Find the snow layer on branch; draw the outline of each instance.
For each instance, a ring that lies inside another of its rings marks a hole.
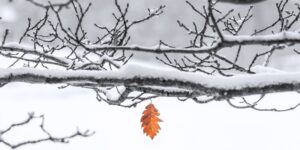
[[[300,34],[296,32],[292,32],[286,31],[287,32],[282,32],[274,34],[268,35],[253,36],[245,35],[236,36],[224,35],[224,37],[226,40],[227,41],[240,41],[238,42],[247,41],[263,41],[280,40],[300,40]]]
[[[46,82],[39,79],[46,78],[58,79],[57,82],[47,82],[50,83],[56,83],[61,81],[65,83],[86,83],[98,80],[112,82],[118,82],[121,86],[121,81],[136,79],[142,80],[144,79],[160,81],[175,83],[177,81],[196,84],[209,88],[228,89],[240,89],[250,87],[260,87],[270,85],[274,85],[286,83],[287,84],[291,84],[300,83],[300,72],[291,73],[281,72],[269,72],[261,73],[253,75],[238,75],[231,77],[213,76],[209,76],[204,74],[196,73],[190,73],[171,70],[167,70],[153,67],[149,66],[144,66],[136,64],[131,64],[126,66],[119,70],[113,71],[75,71],[53,70],[40,70],[27,68],[13,69],[0,69],[0,82],[6,82],[4,81],[15,82],[24,82],[41,83]],[[24,81],[24,77],[29,76],[33,74],[35,78],[30,78],[30,81]]]

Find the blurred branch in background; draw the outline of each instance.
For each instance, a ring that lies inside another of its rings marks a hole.
[[[57,11],[60,11],[64,8],[69,8],[69,4],[70,6],[71,4],[74,0],[69,0],[64,3],[60,3],[49,5],[45,5],[34,0],[26,0],[29,2],[38,7],[44,8],[45,9],[49,9],[51,5],[51,7],[57,7]]]
[[[27,1],[43,9],[45,13],[42,18],[34,22],[29,18],[26,28],[18,43],[6,43],[6,37],[10,32],[5,33],[0,48],[0,55],[13,60],[8,69],[4,69],[2,75],[0,72],[0,81],[3,86],[11,82],[48,83],[66,83],[64,87],[73,86],[87,88],[95,91],[99,101],[104,101],[112,105],[127,107],[132,107],[144,101],[162,96],[176,97],[182,101],[190,99],[198,103],[207,103],[213,101],[226,101],[235,108],[250,108],[263,111],[287,111],[296,108],[299,104],[287,109],[267,108],[259,108],[258,104],[266,94],[290,91],[297,92],[300,88],[300,83],[297,77],[299,73],[290,73],[270,67],[274,55],[281,51],[290,51],[296,54],[300,54],[296,47],[300,42],[300,33],[296,28],[299,24],[300,8],[299,4],[292,4],[287,0],[281,0],[274,6],[277,11],[276,19],[264,28],[255,30],[249,35],[242,34],[254,17],[252,13],[254,6],[249,6],[246,12],[236,12],[235,8],[224,12],[218,7],[229,1],[217,1],[209,0],[201,8],[189,1],[185,2],[201,21],[200,24],[193,20],[189,24],[177,19],[177,25],[191,37],[185,47],[178,47],[161,40],[156,46],[150,47],[139,45],[128,45],[132,35],[132,28],[162,14],[166,6],[162,5],[155,9],[147,9],[147,15],[142,18],[135,20],[128,19],[130,4],[121,5],[117,0],[113,1],[117,11],[111,14],[115,22],[110,27],[92,23],[99,33],[95,41],[89,38],[84,23],[92,4],[84,6],[77,0],[72,0],[59,4],[42,4],[32,0]],[[148,68],[142,64],[131,66],[135,62],[134,55],[138,53],[156,58],[154,64],[162,64]],[[76,19],[74,28],[68,26],[61,14],[62,10],[71,11]],[[262,94],[261,99],[254,103],[248,102],[243,96]],[[234,102],[237,97],[241,98],[243,106],[236,105]],[[260,2],[255,0],[246,3]],[[247,59],[241,56],[246,53]],[[228,51],[234,55],[228,56]],[[21,66],[26,69],[16,69]],[[242,1],[230,1],[239,3]]]

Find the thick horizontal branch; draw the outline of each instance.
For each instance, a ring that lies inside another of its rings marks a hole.
[[[217,99],[236,97],[258,94],[300,90],[300,73],[285,73],[281,72],[271,73],[265,73],[250,75],[238,75],[231,77],[211,76],[198,73],[194,73],[182,72],[171,70],[153,68],[135,65],[129,65],[117,71],[74,71],[52,70],[22,69],[0,69],[0,83],[21,82],[47,84],[58,84],[65,83],[78,86],[115,86],[122,85],[132,89],[149,93],[157,94],[161,96],[175,96],[192,97],[204,95],[208,95],[213,96]]]

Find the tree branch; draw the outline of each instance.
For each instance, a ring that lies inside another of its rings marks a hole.
[[[12,124],[6,129],[0,131],[0,143],[1,143],[11,148],[12,149],[16,149],[23,146],[31,144],[35,144],[50,141],[48,142],[65,143],[69,143],[69,139],[70,140],[76,137],[88,137],[93,135],[95,133],[88,130],[82,132],[77,129],[77,131],[68,136],[60,137],[56,137],[52,135],[45,129],[44,124],[44,119],[45,121],[44,115],[36,116],[35,117],[34,113],[29,113],[27,119],[23,121],[18,123]],[[34,140],[29,140],[13,144],[7,141],[3,136],[4,135],[8,133],[15,128],[20,127],[21,127],[30,123],[32,121],[37,119],[41,119],[41,123],[39,127],[41,130],[47,137]]]
[[[231,77],[220,77],[212,76],[196,73],[176,72],[176,73],[163,70],[133,66],[116,71],[107,71],[103,72],[93,71],[72,71],[50,70],[24,69],[1,69],[0,80],[1,83],[21,82],[44,84],[60,84],[64,83],[72,85],[89,86],[89,87],[110,86],[123,85],[130,88],[132,90],[142,91],[143,92],[157,94],[161,96],[186,97],[194,97],[204,95],[214,96],[216,99],[220,99],[245,96],[257,94],[262,94],[278,92],[295,91],[300,90],[300,80],[298,77],[300,73],[268,73],[252,75],[238,75]]]

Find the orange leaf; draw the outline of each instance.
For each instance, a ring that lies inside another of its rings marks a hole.
[[[157,117],[160,115],[160,114],[153,104],[148,104],[150,105],[146,106],[146,110],[143,113],[143,115],[141,119],[142,126],[144,133],[152,139],[156,136],[160,129],[160,127],[158,123],[162,121],[162,120]]]

